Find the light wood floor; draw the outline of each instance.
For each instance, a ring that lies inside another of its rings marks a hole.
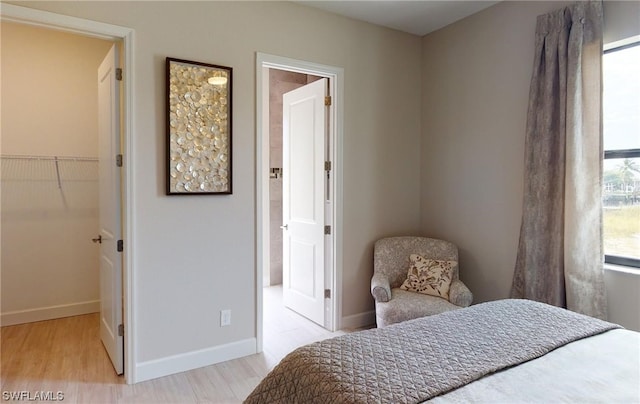
[[[133,385],[126,385],[123,378],[116,375],[99,338],[99,325],[98,314],[93,314],[27,324],[2,327],[0,336],[1,354],[0,362],[1,376],[0,388],[2,392],[37,392],[48,391],[64,393],[64,403],[240,403],[279,360],[298,346],[345,333],[342,331],[332,333],[283,307],[281,301],[282,287],[264,288],[264,352],[255,355]]]

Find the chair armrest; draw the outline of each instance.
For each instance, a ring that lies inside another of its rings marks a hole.
[[[387,277],[382,273],[374,273],[374,274],[371,280],[371,293],[377,302],[388,302],[391,297],[391,293],[389,281]]]
[[[449,301],[455,305],[463,307],[467,307],[471,305],[473,299],[473,295],[472,293],[463,282],[458,279],[454,279],[451,284],[449,292]]]

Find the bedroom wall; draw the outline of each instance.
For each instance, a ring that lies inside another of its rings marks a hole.
[[[58,167],[61,183],[57,183],[55,162],[50,160],[12,159],[2,158],[2,197],[1,214],[2,266],[1,301],[2,325],[6,325],[99,311],[98,248],[90,240],[98,233],[98,201],[97,162],[81,162],[61,161]],[[98,150],[97,111],[97,68],[111,46],[111,42],[11,23],[1,23],[2,72],[1,149],[3,155],[66,156],[96,158]]]
[[[421,184],[422,228],[425,233],[451,240],[460,247],[461,276],[474,293],[476,302],[505,298],[509,295],[516,255],[522,209],[523,181],[524,132],[533,59],[535,23],[537,16],[562,7],[570,2],[503,2],[424,37],[423,42],[422,153]],[[640,30],[640,2],[604,2],[606,41],[616,40]],[[629,304],[637,300],[637,294],[628,296]],[[617,313],[612,313],[612,318],[619,318]]]
[[[368,283],[372,273],[372,246],[375,239],[385,235],[418,232],[420,225],[420,80],[420,38],[338,16],[290,2],[22,2],[18,5],[129,27],[135,29],[135,66],[132,171],[135,185],[132,218],[135,228],[134,251],[136,340],[138,380],[156,371],[169,372],[196,357],[207,358],[210,353],[246,354],[243,348],[255,342],[256,301],[255,132],[255,63],[256,51],[344,68],[344,192],[343,317],[358,316],[373,309]],[[233,119],[233,196],[168,197],[164,195],[164,107],[164,60],[168,56],[229,66],[234,68]],[[219,310],[232,310],[232,325],[219,327]]]
[[[509,293],[520,227],[523,179],[524,131],[530,79],[533,60],[535,22],[536,16],[563,6],[558,2],[503,2],[424,37],[423,41],[422,198],[422,225],[425,233],[451,240],[459,246],[461,278],[473,291],[476,302],[505,298]]]

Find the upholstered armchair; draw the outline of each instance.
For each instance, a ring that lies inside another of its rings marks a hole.
[[[457,264],[453,268],[448,296],[448,300],[444,298],[401,289],[400,287],[407,278],[410,263],[409,256],[415,254],[435,260],[452,261],[458,262],[458,248],[453,244],[446,241],[423,237],[391,237],[378,240],[374,247],[374,272],[371,282],[371,292],[375,300],[376,322],[378,327],[383,327],[395,323],[415,318],[432,315],[447,311],[469,306],[473,297],[471,292],[459,279],[459,274]]]

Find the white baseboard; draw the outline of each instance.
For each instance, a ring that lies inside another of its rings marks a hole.
[[[254,354],[256,353],[257,342],[255,338],[252,338],[204,349],[139,363],[136,366],[135,379],[134,383],[140,382],[190,370]]]
[[[100,312],[100,300],[89,301],[39,308],[2,313],[0,317],[0,325],[6,326],[34,322],[79,315]]]
[[[371,326],[371,325],[375,325],[376,321],[375,314],[375,310],[360,313],[353,315],[342,317],[341,326],[342,329],[353,329]]]

